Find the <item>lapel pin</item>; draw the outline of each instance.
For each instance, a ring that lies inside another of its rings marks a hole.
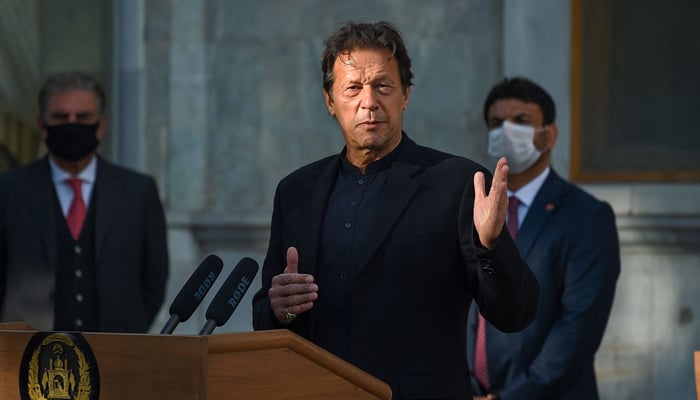
[[[554,210],[555,207],[554,206],[552,203],[547,203],[545,207],[546,212],[547,211],[551,211]]]

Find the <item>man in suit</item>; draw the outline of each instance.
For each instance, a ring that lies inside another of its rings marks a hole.
[[[418,145],[402,131],[402,117],[411,97],[411,63],[399,33],[390,23],[345,24],[327,40],[322,62],[324,96],[329,113],[338,121],[346,143],[340,154],[321,159],[290,174],[279,183],[275,196],[270,240],[262,274],[262,288],[253,299],[255,329],[288,328],[390,384],[395,399],[471,399],[466,351],[466,319],[470,302],[474,297],[492,323],[506,331],[522,330],[531,321],[537,298],[537,284],[504,228],[506,206],[505,187],[508,167],[503,159],[498,162],[489,192],[486,187],[487,170],[472,161]]]
[[[475,373],[472,381],[475,392],[502,399],[598,399],[594,365],[594,356],[600,344],[611,309],[620,266],[619,245],[614,214],[610,206],[561,178],[550,166],[552,150],[557,138],[554,101],[542,87],[525,78],[504,79],[493,87],[484,103],[484,117],[489,130],[489,154],[494,157],[506,157],[510,167],[508,178],[509,213],[508,224],[521,255],[534,272],[540,285],[540,295],[536,318],[529,327],[518,333],[503,333],[489,323],[485,324],[485,348],[479,350],[478,329],[480,324],[477,307],[472,307],[468,327],[472,333],[468,347],[470,364],[475,372],[483,369],[479,365],[485,358],[486,376]]]
[[[96,155],[96,148],[103,139],[107,123],[104,90],[94,78],[82,72],[66,72],[50,76],[42,86],[39,96],[39,130],[48,150],[48,156],[0,175],[0,320],[5,321],[24,321],[36,329],[49,330],[132,332],[147,332],[163,302],[168,271],[168,258],[164,215],[154,179],[114,165]]]

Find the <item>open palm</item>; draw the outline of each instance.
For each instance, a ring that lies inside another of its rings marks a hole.
[[[483,246],[490,249],[502,230],[505,222],[508,202],[507,197],[507,184],[508,166],[505,158],[499,158],[493,177],[490,192],[486,194],[485,179],[483,172],[477,172],[474,176],[475,197],[474,202],[474,213],[473,217],[474,225]]]

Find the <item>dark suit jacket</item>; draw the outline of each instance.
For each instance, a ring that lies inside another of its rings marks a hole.
[[[565,181],[552,170],[536,196],[519,230],[515,241],[521,254],[535,274],[540,285],[540,294],[537,316],[529,327],[519,333],[503,334],[490,325],[487,330],[488,364],[492,387],[500,393],[503,399],[598,399],[598,394],[594,371],[594,355],[600,344],[612,306],[616,282],[620,272],[619,244],[613,211],[607,203],[597,200],[577,187]],[[469,325],[471,341],[468,346],[470,365],[473,365],[473,353],[476,324],[476,307],[471,307]]]
[[[521,260],[505,228],[492,251],[473,245],[478,242],[473,225],[473,173],[484,168],[471,161],[416,145],[404,135],[400,151],[390,169],[375,227],[368,238],[352,294],[350,319],[352,323],[349,361],[389,384],[395,399],[470,399],[469,376],[465,350],[466,319],[469,305],[473,297],[485,308],[486,317],[503,330],[514,331],[524,328],[532,319],[537,297],[537,284],[528,268]],[[254,329],[288,328],[313,341],[315,317],[314,310],[302,314],[290,325],[280,325],[272,313],[267,293],[272,277],[281,273],[286,265],[285,256],[287,247],[294,246],[299,250],[299,272],[313,275],[324,266],[318,265],[320,234],[325,207],[336,178],[341,158],[337,155],[313,163],[294,172],[280,182],[275,197],[269,246],[262,273],[262,288],[254,298]],[[319,296],[332,296],[332,289],[319,287]]]
[[[95,207],[95,267],[98,299],[98,315],[100,330],[116,332],[146,332],[153,321],[164,299],[168,268],[165,220],[155,182],[152,178],[121,168],[98,158],[97,173],[93,193],[95,201],[91,201],[90,207]],[[47,156],[26,166],[10,170],[0,176],[0,318],[5,321],[23,320],[38,329],[53,329],[53,302],[51,298],[54,288],[57,253],[56,195]]]

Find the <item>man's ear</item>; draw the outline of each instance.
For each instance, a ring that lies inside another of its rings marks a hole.
[[[97,138],[99,142],[102,142],[107,126],[107,119],[106,115],[103,115],[99,118],[98,123],[98,128],[96,134]]]
[[[547,149],[551,151],[554,147],[556,143],[556,141],[558,137],[558,129],[555,123],[552,123],[547,126],[547,139],[546,146],[547,144]]]
[[[37,118],[37,124],[39,129],[40,137],[42,141],[46,140],[47,136],[46,127],[44,120],[40,114]]]
[[[335,117],[334,103],[333,100],[332,96],[329,92],[324,89],[323,93],[325,101],[328,111],[331,116]]]
[[[407,109],[409,102],[411,91],[411,86],[408,86],[405,91],[404,95],[404,99],[403,110],[405,111]]]

